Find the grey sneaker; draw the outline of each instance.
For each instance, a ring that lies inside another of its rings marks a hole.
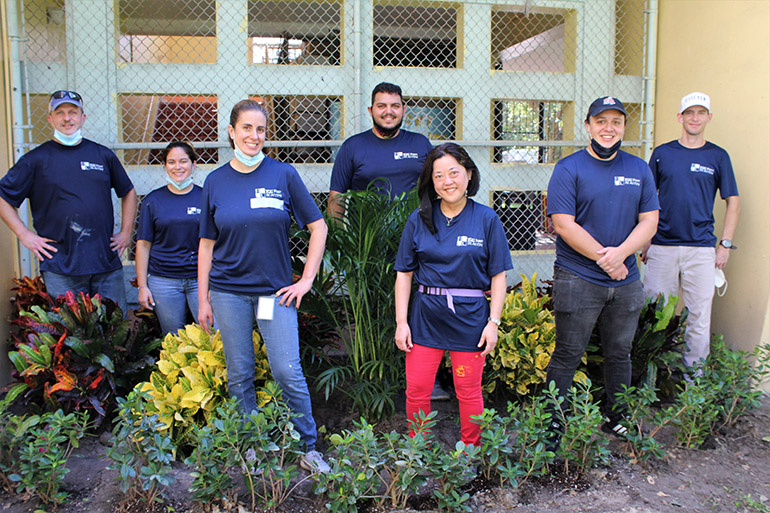
[[[320,452],[313,450],[305,454],[300,461],[300,466],[304,469],[312,473],[327,473],[331,471],[330,466],[324,461],[323,456]]]
[[[250,474],[258,477],[263,474],[263,470],[260,468],[255,468],[256,458],[256,454],[253,448],[249,448],[244,456],[246,461],[242,466],[242,470],[244,474]]]
[[[449,392],[441,387],[437,380],[434,384],[434,387],[431,393],[431,401],[446,401],[452,398]]]

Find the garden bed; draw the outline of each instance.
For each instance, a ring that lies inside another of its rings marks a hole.
[[[622,455],[623,444],[615,440],[610,442],[610,465],[593,468],[579,481],[564,479],[558,471],[553,471],[550,476],[528,481],[518,488],[500,488],[477,477],[467,488],[471,495],[470,504],[473,512],[537,512],[548,511],[571,512],[609,511],[656,512],[684,511],[691,512],[770,512],[770,443],[762,440],[770,435],[770,400],[766,396],[761,407],[746,414],[735,425],[708,439],[701,449],[670,448],[676,444],[671,432],[664,431],[657,436],[669,449],[665,460],[651,460],[643,465],[630,463]],[[71,497],[57,509],[61,513],[106,513],[115,511],[123,496],[115,479],[117,471],[107,470],[106,448],[96,437],[87,437],[70,458],[64,488]],[[168,490],[168,505],[178,512],[199,511],[191,503],[187,489],[192,481],[191,470],[180,462],[174,465],[174,483]],[[316,420],[328,434],[352,428],[353,416],[341,409],[336,401],[327,403],[315,397]],[[434,403],[439,414],[434,436],[449,449],[459,437],[456,401]],[[324,500],[312,494],[312,480],[307,478],[278,510],[286,512],[325,512]],[[40,506],[35,500],[0,493],[0,511],[15,513],[35,512]],[[432,511],[435,506],[426,494],[410,499],[408,510],[378,509],[365,505],[359,510],[384,512],[407,511]],[[379,431],[404,430],[403,397],[397,415],[377,425]],[[139,513],[150,509],[134,505],[128,511]],[[169,511],[163,506],[155,511]]]

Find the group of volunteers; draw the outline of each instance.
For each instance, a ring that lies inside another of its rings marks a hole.
[[[600,97],[590,105],[584,124],[591,144],[556,163],[548,188],[548,213],[557,234],[553,292],[557,342],[546,376],[566,396],[593,329],[598,324],[604,356],[606,432],[624,435],[623,408],[615,396],[631,379],[630,346],[645,296],[681,292],[689,310],[686,363],[694,373],[707,355],[715,270],[726,265],[739,212],[737,187],[727,152],[705,140],[704,131],[712,116],[709,96],[694,92],[681,100],[682,137],[655,149],[650,164],[619,149],[627,123],[625,108],[618,98]],[[317,435],[307,383],[300,361],[297,309],[311,288],[324,253],[328,225],[295,168],[263,154],[269,116],[262,103],[244,99],[233,106],[227,130],[234,157],[208,175],[202,188],[192,182],[198,156],[187,142],[171,142],[161,153],[168,183],[145,196],[139,217],[136,247],[136,272],[141,306],[154,309],[165,334],[184,327],[190,312],[206,330],[219,329],[226,358],[229,393],[246,413],[257,409],[252,334],[255,322],[264,340],[272,373],[292,410],[302,415],[294,421],[306,451],[300,463],[309,472],[330,470],[316,446]],[[405,108],[400,86],[384,82],[374,88],[369,109],[373,127],[345,140],[332,167],[328,211],[338,218],[346,213],[339,194],[372,186],[395,201],[416,187],[421,205],[408,218],[395,259],[396,346],[406,353],[406,412],[413,432],[418,412],[428,413],[436,393],[435,377],[447,350],[451,359],[454,388],[459,404],[462,442],[479,445],[481,427],[471,419],[484,411],[481,383],[485,359],[495,348],[512,257],[501,221],[492,209],[471,199],[479,190],[480,170],[462,146],[448,142],[434,148],[426,137],[402,128]],[[24,155],[0,181],[0,217],[38,259],[48,293],[55,297],[70,291],[105,295],[127,312],[120,254],[129,246],[138,195],[114,152],[80,135],[86,117],[83,98],[75,91],[58,90],[50,96],[48,120],[54,130],[52,139]],[[294,281],[289,245],[291,217],[311,234],[303,273]],[[723,236],[715,251],[713,205],[717,189],[727,204]],[[16,210],[29,198],[35,232],[27,227]],[[111,190],[121,199],[121,229],[115,233]],[[640,249],[647,268],[643,288],[635,256]],[[556,446],[565,427],[553,420],[551,443]]]

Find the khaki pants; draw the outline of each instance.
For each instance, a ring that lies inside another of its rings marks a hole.
[[[684,338],[689,351],[684,355],[684,363],[688,366],[693,366],[706,359],[709,353],[710,343],[710,324],[712,300],[714,295],[715,251],[713,247],[671,246],[651,245],[647,253],[647,260],[643,283],[647,297],[655,297],[661,293],[667,295],[674,294],[680,297],[689,311]]]

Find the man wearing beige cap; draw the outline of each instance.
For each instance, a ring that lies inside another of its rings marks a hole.
[[[738,248],[731,241],[738,222],[740,207],[737,187],[729,155],[725,150],[705,139],[705,130],[712,117],[709,95],[694,91],[683,97],[677,118],[682,126],[681,138],[656,147],[649,162],[658,191],[660,207],[658,230],[649,247],[641,254],[646,266],[643,284],[648,297],[673,294],[680,296],[689,310],[685,338],[688,350],[684,356],[684,363],[690,367],[701,365],[709,354],[711,308],[715,285],[715,269],[722,270],[728,262],[730,251]],[[718,242],[714,232],[713,206],[717,190],[726,204],[723,232]]]

